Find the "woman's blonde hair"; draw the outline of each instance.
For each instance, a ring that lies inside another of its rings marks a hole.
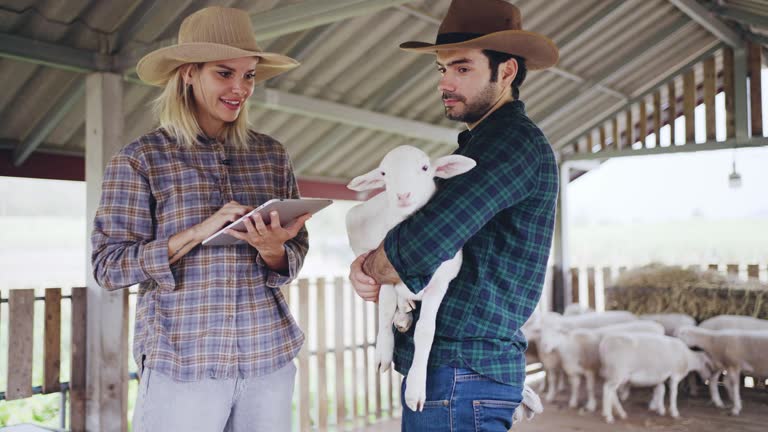
[[[199,70],[202,69],[203,63],[180,66],[173,74],[165,86],[159,97],[154,102],[154,110],[160,121],[160,126],[177,139],[183,147],[192,147],[197,141],[197,135],[204,135],[195,115],[196,105],[192,86],[185,84],[183,77],[186,67],[193,67]],[[225,124],[220,138],[240,149],[246,148],[248,144],[249,130],[248,104],[244,103],[236,120]]]

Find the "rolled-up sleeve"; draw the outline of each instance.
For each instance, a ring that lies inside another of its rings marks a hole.
[[[476,160],[477,166],[468,172],[442,182],[433,198],[421,209],[389,231],[384,241],[385,253],[400,277],[410,290],[417,293],[427,285],[440,264],[454,257],[464,244],[495,216],[503,210],[522,201],[533,192],[542,156],[536,147],[526,142],[503,142],[481,143],[481,151],[469,152],[465,155]],[[513,158],[507,149],[508,145],[516,146]],[[475,140],[482,140],[483,136],[478,136]]]
[[[93,251],[91,257],[94,277],[101,287],[111,290],[128,287],[149,280],[154,280],[161,289],[169,291],[175,288],[175,280],[170,268],[168,253],[168,239],[155,239],[152,195],[146,173],[139,159],[124,150],[111,160],[106,169],[103,181],[101,200],[96,213],[91,240]]]
[[[287,241],[284,246],[288,260],[288,267],[287,274],[272,270],[267,267],[260,255],[256,261],[267,269],[266,286],[273,288],[279,288],[290,283],[297,278],[309,249],[307,228],[303,227],[294,238]],[[287,197],[294,199],[300,198],[300,194],[290,159],[285,155],[285,162],[286,184]]]

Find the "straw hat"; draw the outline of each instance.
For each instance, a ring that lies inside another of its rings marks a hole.
[[[435,43],[410,41],[399,45],[402,50],[420,53],[435,53],[440,50],[472,48],[497,51],[516,55],[525,59],[528,69],[544,69],[555,65],[559,57],[559,50],[551,39],[539,34],[522,30],[522,18],[518,8],[504,0],[453,0],[445,17],[440,25]]]
[[[253,56],[260,59],[255,71],[255,81],[263,81],[297,67],[300,63],[289,57],[274,53],[264,52],[257,43],[249,14],[245,11],[237,9],[220,7],[209,7],[200,10],[185,18],[180,27],[178,37],[178,44],[153,51],[142,58],[138,63],[136,71],[140,79],[152,85],[159,86],[165,85],[173,73],[179,66],[189,63],[199,63]]]

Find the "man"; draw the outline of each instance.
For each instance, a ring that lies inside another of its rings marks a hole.
[[[552,239],[558,185],[556,160],[546,137],[526,115],[523,102],[517,98],[528,69],[544,69],[557,63],[558,51],[553,42],[543,36],[522,30],[520,12],[516,7],[502,0],[453,0],[439,30],[436,43],[408,42],[400,46],[407,51],[436,54],[438,69],[442,76],[438,86],[448,118],[466,123],[468,129],[460,134],[456,153],[475,159],[478,166],[466,174],[439,182],[437,192],[427,205],[390,231],[380,247],[355,259],[349,276],[358,294],[367,301],[376,301],[380,284],[402,281],[415,293],[425,288],[437,267],[463,247],[463,266],[458,276],[453,280],[438,312],[435,337],[430,356],[424,411],[416,412],[403,408],[402,431],[465,431],[472,430],[507,431],[511,426],[513,412],[521,400],[525,374],[526,340],[519,330],[534,309],[540,297]],[[396,370],[407,375],[414,353],[413,326],[408,333],[396,335],[394,359]]]

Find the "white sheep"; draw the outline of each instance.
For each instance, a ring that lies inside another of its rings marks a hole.
[[[559,332],[554,343],[562,363],[562,367],[568,377],[571,388],[571,396],[569,402],[570,408],[576,408],[578,404],[578,399],[581,375],[585,377],[588,401],[585,407],[588,411],[595,411],[597,404],[595,396],[595,385],[596,377],[600,372],[601,366],[598,347],[604,336],[612,334],[639,333],[664,334],[664,327],[656,322],[636,320],[597,328],[581,328],[566,332]]]
[[[596,312],[591,307],[585,306],[578,303],[570,303],[565,309],[563,313],[564,316],[568,316],[579,315],[592,312]]]
[[[741,372],[745,371],[760,376],[768,376],[768,330],[714,330],[698,327],[686,327],[679,330],[678,337],[690,347],[698,347],[710,355],[717,369],[710,377],[710,389],[712,400],[718,408],[725,408],[717,388],[717,381],[722,370],[726,370],[725,385],[727,391],[734,404],[731,411],[732,415],[738,415],[743,407],[740,395],[741,379]]]
[[[624,311],[606,311],[567,316],[559,316],[550,314],[542,317],[541,330],[540,352],[549,353],[555,350],[556,340],[559,340],[558,334],[563,331],[567,332],[579,328],[596,328],[608,325],[637,320],[637,317],[632,313]]]
[[[448,178],[470,171],[476,164],[474,160],[460,155],[448,155],[431,162],[426,153],[412,146],[400,146],[387,153],[377,168],[352,180],[346,187],[356,191],[362,191],[385,188],[384,192],[352,208],[345,217],[350,245],[356,255],[375,249],[380,245],[389,230],[427,203],[436,191],[434,177]],[[429,283],[419,294],[414,294],[402,283],[395,286],[382,284],[379,294],[379,326],[375,355],[376,365],[380,372],[388,370],[393,357],[394,339],[392,328],[396,312],[405,313],[411,311],[408,302],[421,301],[420,317],[416,325],[414,336],[415,353],[411,367],[406,379],[405,402],[410,409],[421,411],[425,402],[427,362],[434,337],[437,311],[451,281],[459,272],[462,261],[462,253],[460,249],[452,259],[444,262],[439,266]]]
[[[701,322],[698,327],[711,330],[768,330],[768,320],[760,319],[748,316],[732,315],[719,315]]]
[[[676,332],[679,328],[696,325],[696,320],[690,315],[679,313],[663,313],[659,314],[648,314],[640,315],[638,319],[654,321],[660,324],[664,327],[666,336],[675,336]]]
[[[622,419],[626,418],[626,413],[621,405],[617,393],[619,386],[630,384],[640,386],[654,386],[654,393],[651,408],[656,408],[660,415],[664,415],[664,383],[669,379],[670,413],[673,418],[680,417],[677,405],[677,391],[679,382],[692,371],[696,371],[703,377],[708,376],[711,370],[711,361],[705,352],[693,352],[679,339],[664,335],[636,333],[620,335],[616,334],[605,335],[599,346],[599,354],[602,365],[601,374],[605,380],[603,388],[603,415],[608,423],[614,423],[613,410],[615,409]]]
[[[546,390],[545,401],[552,402],[556,396],[556,392],[563,389],[565,385],[565,374],[562,368],[559,354],[555,351],[547,353],[543,352],[540,347],[541,341],[541,330],[542,320],[549,316],[561,316],[558,312],[551,312],[541,313],[537,308],[530,318],[521,328],[529,344],[528,350],[526,352],[526,361],[529,365],[534,362],[540,362],[545,372],[546,382]]]

